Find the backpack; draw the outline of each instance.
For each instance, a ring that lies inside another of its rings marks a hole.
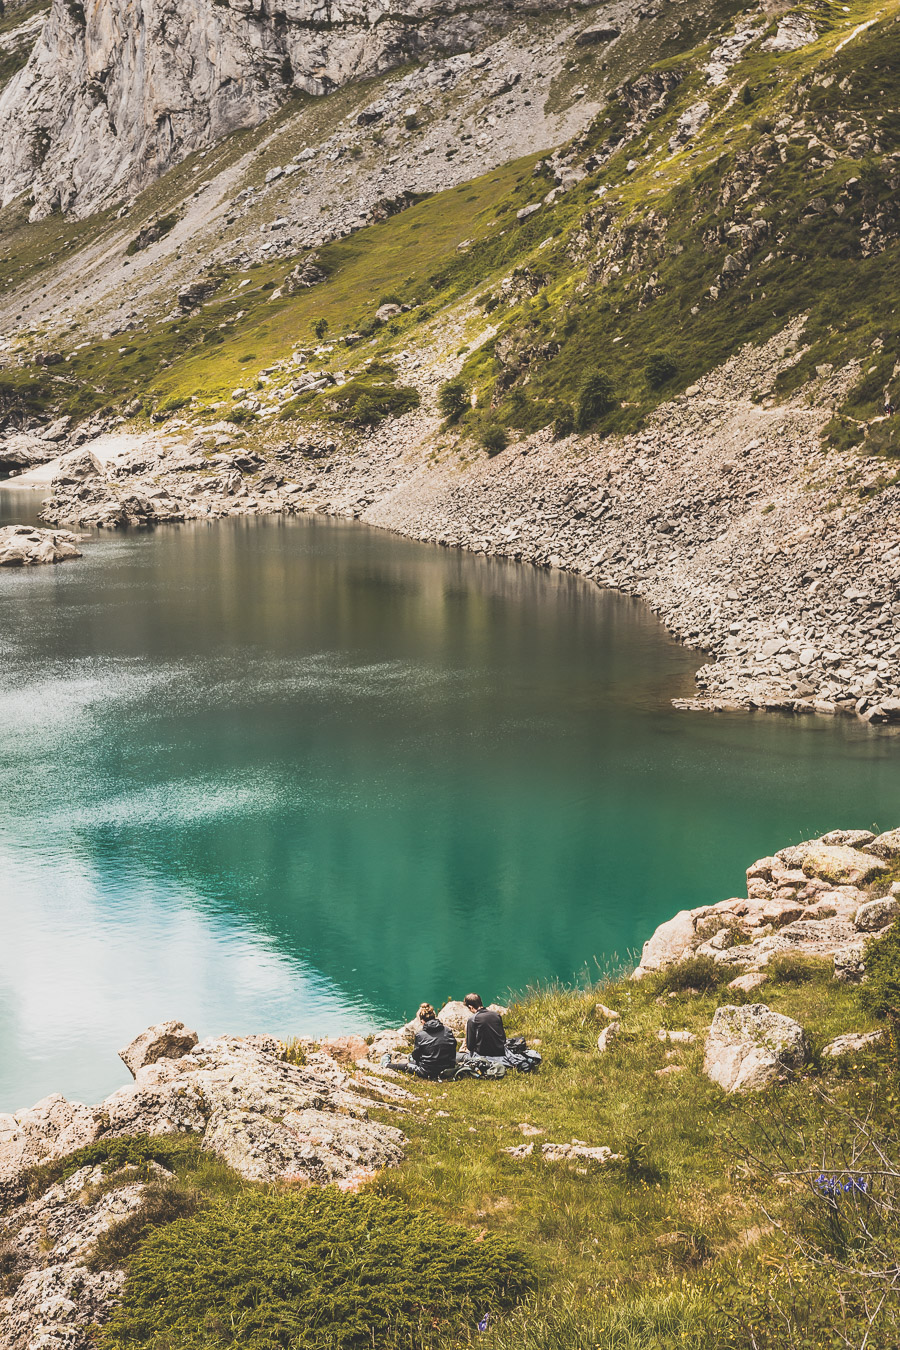
[[[508,1064],[519,1072],[526,1073],[536,1072],[542,1061],[542,1057],[538,1052],[528,1049],[525,1037],[515,1037],[507,1041],[505,1057]]]

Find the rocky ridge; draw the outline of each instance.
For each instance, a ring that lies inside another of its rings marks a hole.
[[[215,5],[211,0],[151,0],[137,10],[130,0],[96,0],[85,7],[55,0],[28,65],[13,78],[0,100],[0,198],[4,206],[25,191],[33,195],[32,219],[41,219],[56,209],[82,217],[149,184],[193,151],[209,148],[237,129],[257,126],[278,110],[294,90],[314,97],[411,60],[470,50],[487,36],[508,26],[527,6],[517,0],[502,7],[460,5],[451,0],[419,0],[413,11],[387,0],[374,6],[350,0],[339,7],[313,0],[289,0],[274,14],[245,0]],[[554,0],[543,0],[541,8],[551,13],[562,6]]]
[[[368,1119],[369,1108],[403,1112],[412,1096],[398,1085],[342,1065],[312,1042],[302,1065],[289,1062],[284,1045],[269,1036],[199,1038],[179,1022],[167,1022],[147,1030],[120,1053],[136,1081],[92,1108],[53,1094],[31,1108],[0,1117],[0,1350],[80,1350],[94,1344],[91,1326],[104,1320],[123,1286],[123,1271],[94,1269],[89,1262],[97,1238],[142,1206],[150,1186],[173,1179],[161,1165],[121,1171],[102,1163],[85,1165],[68,1178],[48,1186],[33,1169],[88,1145],[133,1135],[198,1134],[204,1149],[215,1153],[248,1180],[325,1184],[354,1189],[378,1169],[398,1163],[405,1139],[398,1128]]]

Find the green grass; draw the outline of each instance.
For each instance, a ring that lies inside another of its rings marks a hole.
[[[474,1233],[429,1213],[371,1193],[352,1197],[330,1189],[288,1195],[267,1195],[250,1191],[154,1230],[132,1261],[123,1297],[99,1342],[110,1350],[173,1344],[184,1350],[213,1350],[237,1344],[255,1350],[276,1346],[301,1346],[306,1350],[360,1350],[373,1345],[409,1345],[424,1326],[470,1324],[521,1299],[534,1280],[528,1264],[506,1238],[479,1239]]]
[[[727,1097],[702,1074],[704,1038],[716,1006],[749,998],[721,988],[693,993],[659,977],[608,981],[591,988],[536,988],[512,1004],[507,1029],[540,1046],[541,1072],[489,1081],[410,1085],[420,1108],[402,1121],[409,1143],[402,1166],[382,1173],[359,1197],[247,1183],[187,1137],[106,1141],[33,1172],[31,1195],[89,1163],[106,1165],[105,1187],[150,1175],[150,1159],[173,1171],[171,1182],[153,1180],[142,1207],[101,1238],[88,1262],[96,1269],[121,1264],[128,1273],[127,1295],[100,1342],[114,1350],[140,1346],[355,1347],[373,1344],[422,1350],[457,1350],[475,1343],[487,1350],[676,1350],[754,1350],[745,1329],[753,1326],[758,1350],[780,1350],[783,1312],[802,1346],[807,1325],[823,1347],[823,1327],[858,1323],[863,1294],[858,1272],[803,1264],[791,1235],[819,1242],[829,1213],[807,1182],[785,1185],[785,1173],[842,1166],[852,1153],[860,1169],[874,1166],[859,1144],[857,1119],[894,1158],[900,1093],[893,1045],[838,1063],[818,1054],[835,1035],[877,1026],[881,1005],[868,1012],[866,990],[835,983],[825,962],[790,972],[781,968],[751,997],[801,1022],[812,1042],[812,1060],[796,1080],[759,1095]],[[622,1159],[606,1166],[542,1160],[540,1144],[575,1140],[611,1147]],[[596,1051],[597,1034],[608,1023],[599,1001],[620,1013],[623,1031],[604,1056]],[[897,1311],[892,1301],[869,1345],[890,1350]],[[886,950],[883,988],[895,988],[896,942]],[[693,1031],[693,1043],[660,1041],[659,1029]],[[516,1160],[505,1150],[534,1141],[532,1156]],[[817,1293],[814,1307],[794,1298],[798,1286]],[[494,1311],[486,1334],[474,1326],[490,1306]]]

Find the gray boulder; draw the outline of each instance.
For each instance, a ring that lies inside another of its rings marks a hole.
[[[861,904],[855,912],[854,921],[855,926],[858,930],[866,932],[875,932],[887,927],[900,913],[900,904],[894,897],[884,897]]]
[[[816,877],[836,885],[847,884],[856,886],[865,885],[873,881],[887,870],[886,864],[870,854],[875,845],[869,845],[866,852],[844,845],[828,845],[819,840],[812,840],[781,850],[776,856],[786,867],[800,869],[807,877]]]
[[[892,862],[900,859],[900,827],[880,835],[865,846],[865,851],[881,859]]]
[[[823,1048],[822,1053],[823,1058],[835,1059],[862,1052],[875,1046],[883,1040],[884,1034],[881,1030],[867,1033],[848,1033],[838,1037]]]
[[[198,1042],[197,1032],[187,1029],[181,1021],[169,1020],[149,1028],[138,1036],[127,1046],[117,1053],[135,1078],[139,1069],[163,1059],[178,1059],[188,1054]]]
[[[729,1093],[761,1090],[788,1073],[802,1067],[809,1060],[809,1048],[803,1028],[792,1019],[771,1011],[766,1004],[754,1004],[741,1007],[726,1005],[717,1009],[706,1041],[704,1071],[710,1079]]]

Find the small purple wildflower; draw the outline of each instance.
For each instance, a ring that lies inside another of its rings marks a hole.
[[[477,1324],[478,1330],[481,1332],[485,1332],[489,1326],[490,1314],[486,1313],[482,1319]]]
[[[821,1195],[832,1198],[836,1198],[842,1194],[853,1193],[868,1193],[868,1179],[861,1174],[833,1175],[822,1173],[814,1180],[814,1185]]]

